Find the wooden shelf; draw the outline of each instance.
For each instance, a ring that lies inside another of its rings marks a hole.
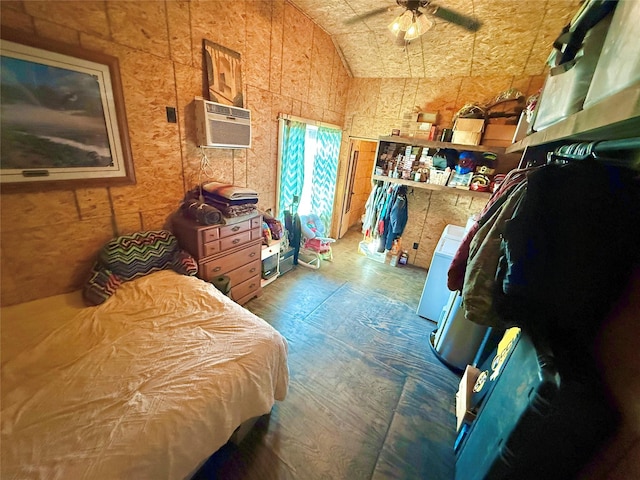
[[[506,148],[507,153],[521,152],[527,147],[533,147],[563,140],[580,141],[593,141],[607,139],[607,140],[637,137],[640,131],[640,84],[636,84],[609,97],[592,106],[574,114],[543,130],[534,133]]]
[[[378,141],[393,143],[403,143],[401,144],[433,148],[444,148],[469,151],[490,152],[501,154],[505,153],[505,148],[496,146],[457,144],[446,142],[432,141],[418,137],[394,136],[381,136]]]
[[[481,192],[450,187],[422,182],[417,182],[409,180],[379,175],[373,175],[371,179],[387,182],[399,184],[415,188],[418,188],[428,190],[442,191],[453,194],[458,194],[480,198],[489,199],[491,195],[489,192]]]

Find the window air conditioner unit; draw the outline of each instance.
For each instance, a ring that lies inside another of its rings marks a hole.
[[[201,99],[195,99],[196,129],[198,146],[221,148],[251,148],[251,112],[246,109],[221,104]]]

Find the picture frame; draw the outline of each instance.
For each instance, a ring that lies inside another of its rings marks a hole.
[[[242,79],[242,65],[241,54],[221,45],[203,38],[203,52],[204,60],[203,65],[207,86],[207,92],[208,100],[217,103],[244,108],[244,103]]]
[[[38,38],[4,27],[0,32],[0,70],[2,74],[0,85],[0,184],[3,190],[12,189],[75,188],[135,184],[135,177],[118,60],[116,57],[75,46]]]

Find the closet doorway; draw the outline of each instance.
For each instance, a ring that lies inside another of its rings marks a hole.
[[[277,206],[276,216],[283,218],[285,211],[294,211],[301,214],[313,213],[319,216],[326,230],[330,232],[338,174],[338,162],[342,133],[340,126],[313,121],[287,115],[280,115],[279,120]]]
[[[349,152],[344,191],[341,204],[341,212],[339,219],[338,238],[342,238],[350,228],[360,222],[365,209],[365,205],[372,188],[371,183],[371,178],[378,142],[368,139],[361,139],[351,137],[349,143]]]

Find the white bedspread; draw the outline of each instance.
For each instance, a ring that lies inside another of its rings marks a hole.
[[[100,306],[79,309],[77,296],[58,296],[2,310],[1,474],[2,480],[31,478],[54,479],[175,479],[189,477],[207,457],[224,444],[241,422],[269,412],[275,401],[286,396],[288,382],[287,341],[267,323],[220,294],[213,286],[193,277],[182,276],[170,271],[161,271],[122,285],[110,299]]]

